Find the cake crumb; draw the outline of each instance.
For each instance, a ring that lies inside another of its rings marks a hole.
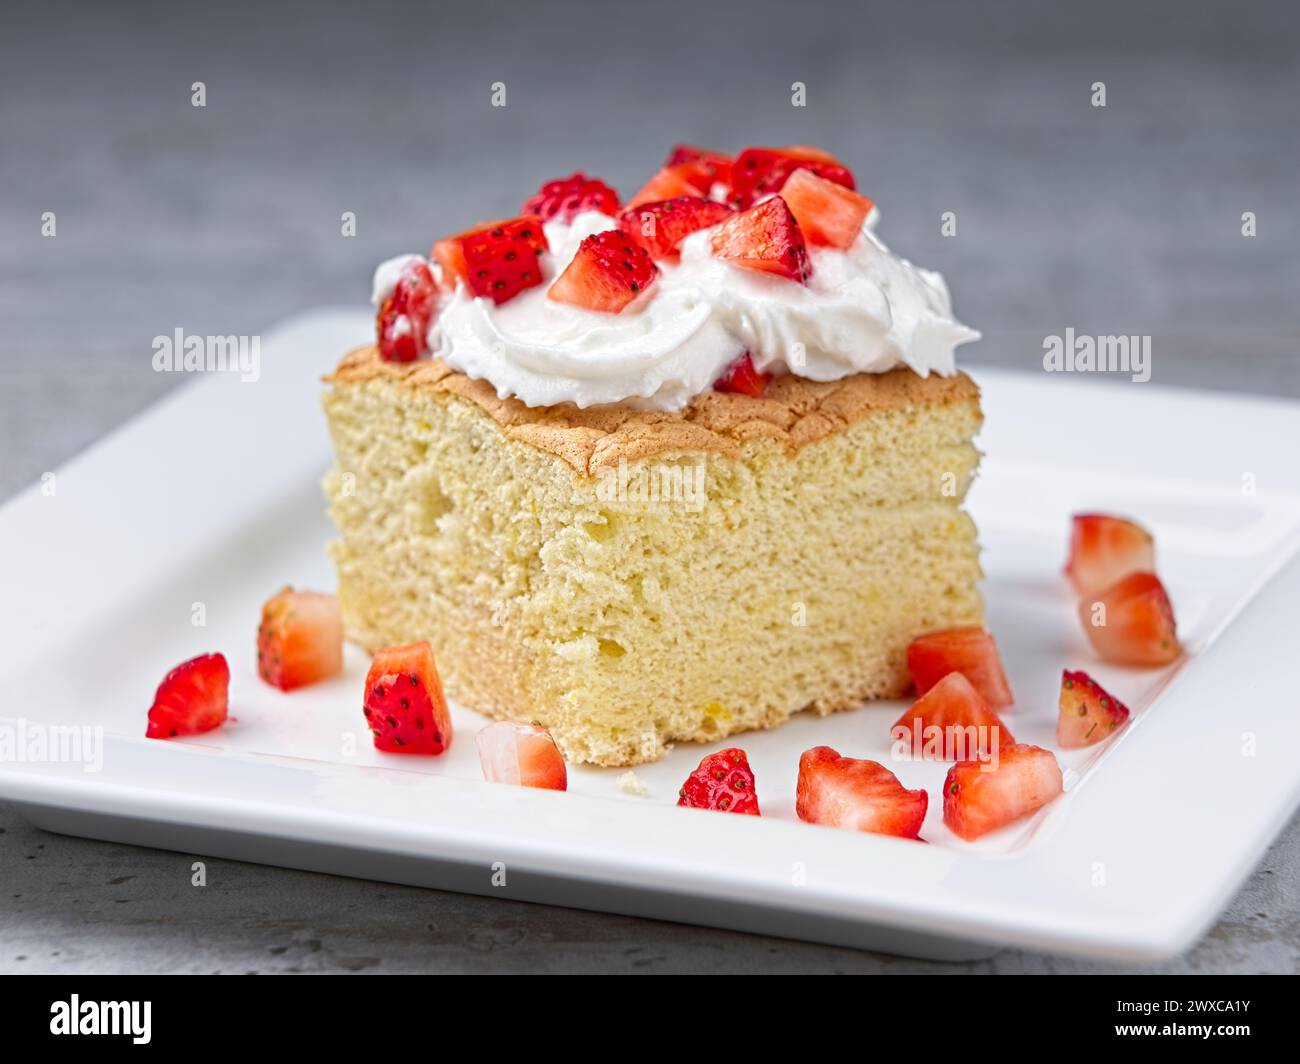
[[[634,772],[629,770],[618,777],[617,782],[621,790],[630,795],[643,796],[647,794],[648,790],[646,786]]]

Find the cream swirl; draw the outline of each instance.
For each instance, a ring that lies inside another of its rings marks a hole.
[[[710,230],[694,233],[682,243],[680,263],[660,263],[661,275],[640,299],[615,316],[547,300],[548,283],[570,263],[583,237],[617,226],[611,217],[588,211],[569,224],[550,222],[545,228],[551,251],[542,257],[547,281],[499,306],[471,295],[462,284],[443,301],[429,333],[429,348],[455,369],[491,383],[500,397],[515,397],[532,407],[568,402],[583,407],[622,402],[647,409],[676,410],[713,385],[731,362],[748,350],[757,369],[827,381],[862,372],[880,373],[905,364],[921,375],[955,373],[954,347],[980,336],[953,318],[948,291],[941,276],[894,256],[874,234],[875,211],[849,250],[809,248],[813,270],[809,285],[734,266],[710,254]],[[406,258],[383,263],[375,278],[375,298],[382,302]]]

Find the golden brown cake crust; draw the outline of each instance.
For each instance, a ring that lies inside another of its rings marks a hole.
[[[978,386],[966,375],[922,377],[904,367],[882,374],[859,374],[829,383],[788,375],[774,378],[763,398],[712,391],[698,396],[680,412],[641,411],[621,405],[581,409],[569,404],[532,409],[516,399],[499,399],[488,381],[476,380],[448,367],[440,358],[399,364],[380,359],[377,348],[370,344],[349,352],[326,382],[337,384],[384,380],[467,400],[493,417],[508,438],[524,442],[563,459],[581,474],[590,476],[607,467],[664,453],[711,452],[734,455],[747,440],[774,439],[795,450],[876,412],[925,404],[943,404],[979,400]]]

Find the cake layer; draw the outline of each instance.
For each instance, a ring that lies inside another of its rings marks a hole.
[[[674,740],[711,740],[749,728],[774,726],[802,709],[828,712],[906,690],[905,645],[923,631],[982,620],[976,530],[959,506],[977,466],[978,392],[967,377],[922,379],[906,371],[820,384],[795,378],[776,379],[764,399],[710,392],[677,415],[619,410],[528,409],[434,362],[390,365],[363,348],[343,361],[325,401],[338,459],[325,484],[342,538],[334,547],[348,635],[369,649],[428,638],[451,697],[488,715],[539,720],[573,761],[620,766],[655,759]]]

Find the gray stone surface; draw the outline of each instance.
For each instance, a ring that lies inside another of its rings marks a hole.
[[[1269,3],[690,3],[662,0],[650,11],[611,18],[608,4],[362,5],[347,13],[321,5],[37,5],[5,9],[0,45],[0,498],[32,482],[177,383],[149,370],[150,338],[162,332],[253,333],[306,306],[363,301],[374,261],[479,218],[508,214],[541,179],[581,166],[630,191],[677,139],[728,147],[757,142],[817,142],[847,158],[883,209],[882,235],[905,255],[948,273],[962,317],[986,332],[969,362],[1037,367],[1045,333],[1150,333],[1156,383],[1300,396],[1296,174],[1300,172],[1300,20],[1294,6]],[[189,888],[189,857],[42,835],[0,808],[0,971],[136,971],[924,971],[917,962],[727,933],[212,861],[206,890]],[[1300,965],[1300,826],[1293,822],[1213,932],[1172,971],[1295,971]],[[1106,970],[1024,953],[1004,953],[992,962],[942,971]],[[939,236],[939,214],[957,212],[957,237]],[[489,107],[491,82],[507,83],[507,107]],[[806,82],[808,107],[790,107],[790,84]],[[340,236],[341,212],[357,212],[357,237]],[[1241,212],[1257,213],[1258,236],[1241,236]],[[191,107],[191,84],[206,82],[208,107]],[[56,212],[57,237],[40,236],[42,212]],[[1106,82],[1107,107],[1089,105],[1093,82]]]

